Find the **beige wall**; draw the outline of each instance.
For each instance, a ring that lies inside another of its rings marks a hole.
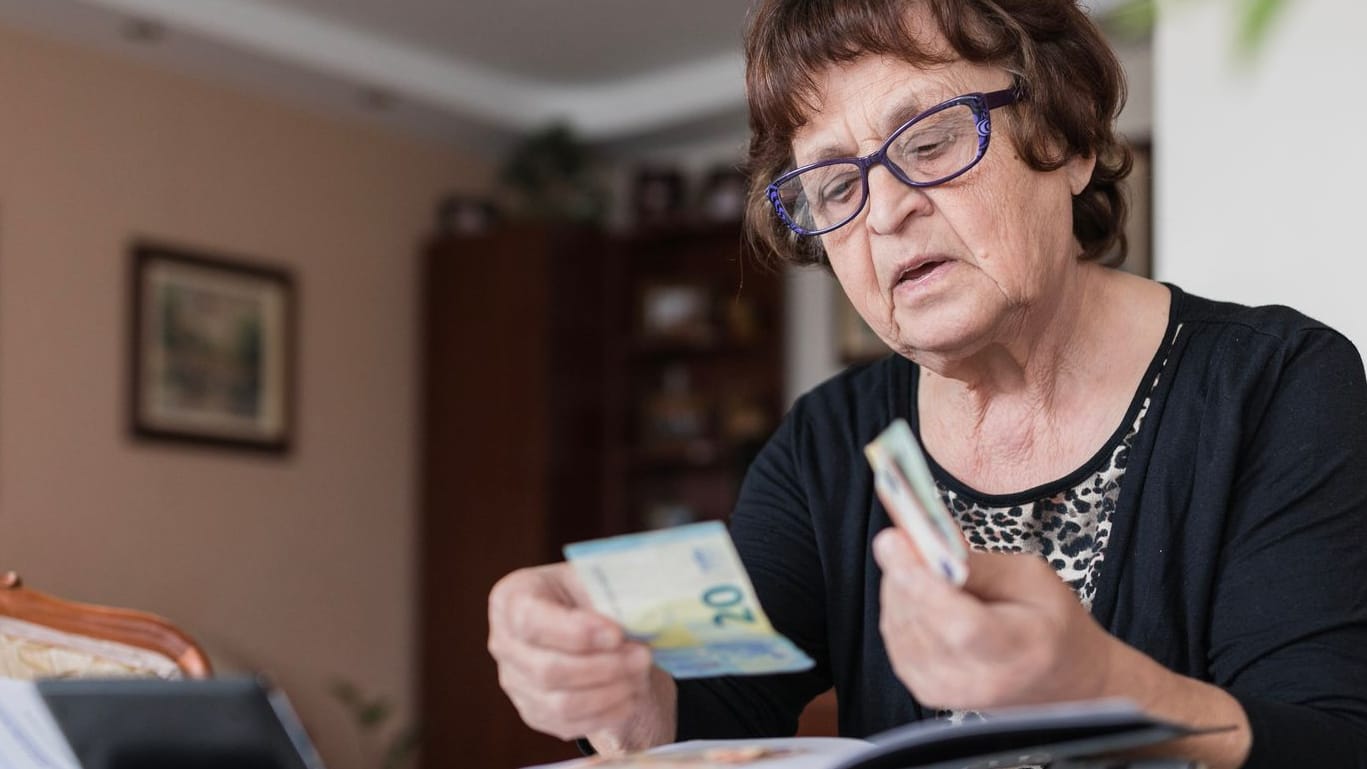
[[[0,568],[18,568],[32,586],[80,599],[140,607],[170,616],[203,642],[224,666],[265,669],[287,688],[316,733],[331,767],[356,767],[349,723],[325,692],[328,681],[339,674],[408,703],[413,679],[417,428],[418,249],[441,191],[483,188],[489,169],[455,152],[281,106],[220,87],[156,72],[137,64],[0,29]],[[297,447],[285,458],[132,442],[125,428],[127,243],[138,235],[270,260],[294,269],[301,294]]]

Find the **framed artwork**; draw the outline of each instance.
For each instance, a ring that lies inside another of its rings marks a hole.
[[[131,378],[131,428],[137,437],[192,442],[284,453],[291,446],[293,423],[295,319],[296,313],[293,275],[284,270],[150,243],[138,243],[132,247]]]

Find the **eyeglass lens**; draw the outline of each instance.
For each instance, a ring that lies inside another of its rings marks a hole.
[[[896,166],[907,181],[917,184],[933,184],[963,171],[977,160],[980,150],[976,113],[969,105],[960,103],[943,109],[906,126],[887,143],[887,162]],[[794,224],[806,231],[812,232],[839,226],[855,216],[865,203],[866,186],[861,166],[854,162],[838,162],[811,168],[777,185],[779,201]]]

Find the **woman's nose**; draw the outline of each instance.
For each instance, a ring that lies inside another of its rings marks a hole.
[[[867,219],[867,226],[876,234],[889,234],[899,231],[910,217],[927,212],[930,207],[929,199],[924,190],[909,185],[901,181],[887,168],[880,164],[869,169],[868,176],[869,193]]]

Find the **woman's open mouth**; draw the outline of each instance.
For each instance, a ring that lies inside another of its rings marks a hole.
[[[897,281],[899,285],[906,283],[917,283],[924,280],[945,266],[949,264],[949,260],[937,259],[933,259],[921,263],[914,267],[903,272]]]

